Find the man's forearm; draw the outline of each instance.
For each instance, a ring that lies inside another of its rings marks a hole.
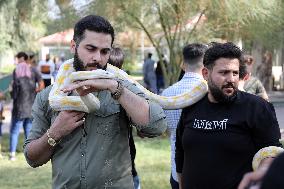
[[[26,146],[27,150],[27,158],[34,163],[35,167],[42,165],[48,162],[50,159],[53,153],[54,147],[51,147],[47,142],[48,138],[46,132],[43,136],[37,139],[32,141]]]
[[[149,110],[149,105],[147,101],[143,98],[137,95],[130,91],[126,88],[124,88],[121,96],[118,100],[127,113],[131,118],[134,123],[138,125],[146,125],[148,124],[150,119]]]
[[[272,163],[275,158],[273,157],[269,157],[264,159],[260,162],[258,169],[261,169],[266,171],[269,167],[271,163]]]

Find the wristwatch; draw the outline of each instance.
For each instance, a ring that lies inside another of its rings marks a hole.
[[[114,100],[118,100],[122,94],[123,92],[124,87],[123,86],[121,82],[119,81],[117,81],[118,85],[116,89],[112,94],[111,92],[111,95]]]
[[[57,143],[55,139],[54,139],[50,136],[49,129],[48,129],[46,133],[47,133],[48,140],[47,141],[49,145],[53,147],[56,146]]]

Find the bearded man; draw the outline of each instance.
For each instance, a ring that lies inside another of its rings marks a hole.
[[[238,86],[240,69],[244,69],[244,61],[242,51],[235,45],[229,42],[224,44],[218,43],[212,43],[211,47],[205,52],[203,61],[204,67],[202,71],[203,78],[207,80],[209,89],[208,94],[195,104],[189,107],[183,109],[177,130],[176,145],[176,167],[179,178],[180,189],[236,189],[242,178],[245,173],[252,171],[252,164],[254,156],[259,158],[254,163],[254,168],[260,170],[268,165],[274,155],[269,152],[270,146],[281,146],[279,141],[280,137],[280,131],[273,105],[262,98],[238,90]],[[259,155],[259,152],[265,152],[263,156]]]
[[[89,93],[98,92],[98,96],[101,105],[99,110],[87,114],[83,112],[73,111],[66,111],[56,112],[49,106],[48,97],[51,87],[45,88],[36,98],[33,108],[33,119],[32,128],[29,136],[25,143],[24,149],[27,162],[33,167],[41,166],[51,160],[52,166],[52,188],[85,189],[117,188],[130,189],[134,188],[131,170],[131,158],[129,152],[128,135],[129,137],[129,124],[133,124],[141,132],[147,135],[157,136],[163,133],[166,128],[165,116],[161,107],[155,103],[146,99],[144,94],[133,84],[126,81],[113,79],[89,79],[69,86],[64,92],[74,94],[75,90],[82,96]],[[71,52],[74,53],[74,67],[76,71],[83,70],[90,71],[98,69],[106,69],[114,39],[114,31],[112,26],[105,18],[95,15],[89,15],[79,20],[74,27],[74,35],[71,44]],[[83,87],[88,85],[88,89]]]

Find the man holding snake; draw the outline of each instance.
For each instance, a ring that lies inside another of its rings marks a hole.
[[[148,136],[157,136],[163,133],[166,128],[165,116],[161,107],[152,101],[147,99],[143,93],[134,85],[125,80],[113,79],[89,79],[68,85],[61,92],[83,96],[90,93],[96,92],[101,104],[99,109],[94,112],[87,113],[69,110],[57,111],[51,108],[48,98],[51,88],[51,86],[47,88],[37,95],[33,108],[33,126],[30,134],[24,145],[25,156],[29,164],[33,167],[41,166],[51,160],[52,164],[52,188],[118,188],[133,189],[133,182],[131,172],[131,161],[129,152],[128,137],[128,126],[130,121],[135,125],[138,130]],[[77,22],[74,28],[74,36],[71,42],[71,52],[74,53],[74,59],[73,66],[76,71],[90,71],[100,69],[106,69],[110,53],[114,39],[114,30],[110,23],[102,17],[94,15],[90,15],[83,18]]]

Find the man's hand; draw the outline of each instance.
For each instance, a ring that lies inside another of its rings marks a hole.
[[[61,111],[50,128],[49,130],[53,138],[58,141],[59,140],[63,137],[69,134],[75,129],[80,126],[84,124],[85,119],[84,117],[85,113],[81,112],[73,111]]]
[[[248,173],[247,172],[244,176],[238,187],[238,189],[247,189],[248,187],[252,187],[253,185],[253,183],[259,183],[263,177],[266,172],[268,168],[263,168],[265,167],[261,168],[260,168],[253,172]],[[259,186],[255,186],[254,189],[258,189]]]
[[[118,83],[117,85],[117,81],[110,79],[90,79],[88,80],[75,82],[67,86],[63,89],[62,90],[64,93],[69,92],[70,92],[76,89],[80,96],[83,96],[88,94],[89,93],[95,92],[103,90],[110,90],[108,91],[113,92],[116,90]]]

